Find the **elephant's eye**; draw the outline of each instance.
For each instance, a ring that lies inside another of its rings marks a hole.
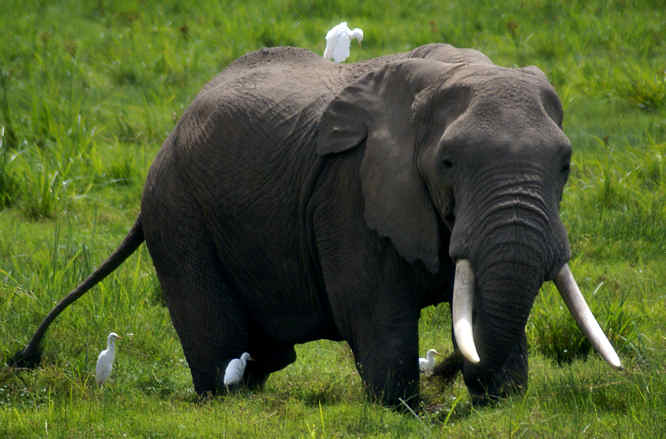
[[[562,146],[563,151],[563,155],[561,158],[561,167],[560,172],[567,177],[570,171],[572,155],[571,150],[571,146],[567,144]]]
[[[451,169],[453,166],[453,162],[449,159],[444,159],[442,163],[444,168],[447,169]]]

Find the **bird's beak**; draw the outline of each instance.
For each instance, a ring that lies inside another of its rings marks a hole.
[[[442,355],[437,351],[433,352],[436,354],[434,355]]]

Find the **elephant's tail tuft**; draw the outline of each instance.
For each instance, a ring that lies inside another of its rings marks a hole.
[[[25,368],[34,368],[40,363],[41,357],[40,343],[47,329],[53,320],[70,304],[76,300],[112,272],[134,252],[144,240],[144,235],[142,225],[142,216],[140,213],[134,224],[123,241],[113,253],[84,281],[80,284],[56,305],[49,313],[42,322],[29,343],[26,347],[18,352],[7,361],[8,365],[12,367]]]
[[[38,344],[37,348],[29,349],[29,346],[17,352],[7,361],[7,366],[15,368],[24,368],[33,369],[40,363],[42,354],[41,349]]]

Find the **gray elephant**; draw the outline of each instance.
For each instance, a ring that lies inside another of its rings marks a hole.
[[[433,43],[408,52],[345,65],[335,64],[307,50],[294,48],[261,49],[236,60],[203,88],[166,140],[149,170],[138,219],[119,248],[83,283],[51,311],[27,347],[16,355],[14,363],[35,364],[39,361],[39,342],[51,321],[64,308],[118,266],[145,240],[190,368],[195,389],[200,393],[219,390],[225,364],[247,350],[254,359],[246,370],[245,385],[260,387],[269,375],[295,361],[294,344],[319,339],[346,340],[353,351],[358,370],[370,394],[390,405],[418,396],[418,322],[421,308],[444,301],[452,303],[455,369],[461,371],[474,401],[481,402],[526,388],[528,370],[525,325],[536,294],[544,281],[554,280],[580,326],[600,353],[615,367],[621,367],[619,359],[590,312],[568,268],[569,244],[558,211],[570,164],[572,146],[562,130],[562,107],[554,90],[538,67],[506,68],[496,66],[481,52]]]

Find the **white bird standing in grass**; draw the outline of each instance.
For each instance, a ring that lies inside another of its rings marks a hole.
[[[439,352],[434,349],[429,349],[426,354],[426,358],[419,358],[419,370],[427,376],[431,376],[433,372],[435,362],[434,355],[440,355]]]
[[[228,392],[230,386],[240,383],[243,378],[247,363],[248,360],[253,360],[248,352],[244,352],[240,358],[232,359],[228,364],[225,370],[224,379],[224,384]]]
[[[326,47],[323,56],[328,59],[331,59],[338,64],[348,58],[350,54],[351,39],[357,39],[360,45],[363,39],[363,32],[359,27],[352,30],[348,27],[347,22],[342,22],[328,31],[325,38],[326,40]]]
[[[101,386],[107,380],[111,373],[115,356],[115,340],[121,338],[117,333],[111,332],[107,338],[107,348],[99,354],[96,366],[96,383]]]

